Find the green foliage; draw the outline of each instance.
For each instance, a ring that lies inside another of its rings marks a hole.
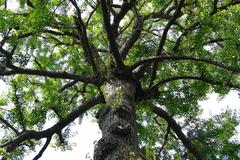
[[[24,8],[25,4],[26,4],[26,0],[21,0],[19,1],[20,3],[20,8]]]
[[[20,16],[15,16],[14,13],[8,10],[0,9],[0,32],[2,33],[6,32],[8,28],[14,28],[18,26],[20,21]]]
[[[239,74],[220,66],[225,65],[231,68],[240,68],[240,5],[231,5],[222,10],[221,7],[233,1],[227,0],[219,1],[217,12],[213,12],[214,4],[209,0],[201,0],[197,1],[187,0],[177,18],[168,31],[161,56],[188,56],[218,62],[219,66],[199,61],[181,60],[172,60],[160,61],[157,66],[156,77],[152,84],[156,84],[173,77],[190,76],[199,78],[198,80],[185,78],[167,82],[158,86],[156,90],[150,93],[151,98],[140,97],[136,103],[138,138],[143,152],[148,160],[171,159],[181,159],[184,155],[186,159],[194,159],[194,155],[190,154],[179,140],[171,128],[166,143],[163,149],[161,148],[165,141],[168,125],[166,121],[152,113],[152,107],[157,106],[162,108],[177,121],[187,135],[207,159],[239,159],[240,147],[239,142],[232,139],[236,133],[236,128],[239,124],[239,118],[234,111],[227,111],[206,120],[198,117],[202,112],[198,104],[199,100],[204,100],[210,92],[216,92],[222,97],[230,92],[229,83],[239,87]],[[89,46],[94,45],[98,50],[99,60],[96,65],[102,60],[106,68],[103,72],[103,80],[109,79],[109,71],[119,71],[113,65],[113,55],[109,54],[109,42],[104,23],[102,8],[96,1],[89,0],[83,1],[77,1],[81,11],[84,27],[80,27],[76,25],[77,12],[68,0],[31,0],[32,6],[28,4],[26,0],[20,0],[18,4],[19,8],[15,10],[9,9],[10,0],[5,10],[4,0],[0,0],[0,47],[10,53],[14,51],[13,55],[7,55],[1,49],[0,54],[0,75],[10,87],[7,95],[0,94],[0,115],[18,131],[31,130],[41,131],[49,122],[54,123],[61,121],[80,105],[89,99],[101,93],[100,88],[97,83],[91,84],[78,81],[72,86],[63,89],[72,81],[65,77],[61,78],[53,78],[46,76],[30,75],[28,72],[37,70],[40,75],[45,71],[57,73],[68,73],[95,78],[98,76],[93,67],[87,62],[86,51],[82,42],[82,28],[86,27]],[[132,10],[127,13],[119,25],[116,41],[119,51],[134,31],[138,19],[144,20],[140,36],[128,53],[123,61],[127,68],[139,61],[155,56],[159,48],[159,44],[166,26],[174,14],[176,6],[179,0],[138,0]],[[54,135],[52,146],[64,150],[71,149],[72,144],[69,144],[68,139],[71,135],[71,125],[64,129],[60,135]],[[7,153],[4,149],[0,148],[0,154],[13,159],[22,159],[28,150],[32,150],[38,143],[34,141],[25,141],[26,145],[21,146],[11,153]],[[153,65],[149,63],[139,81],[140,91],[147,90],[151,83]],[[0,127],[4,130],[0,139],[1,144],[17,136],[15,132],[2,123]],[[87,114],[95,115],[102,105],[100,104],[88,110]],[[21,74],[2,77],[3,71],[15,71]],[[112,18],[121,10],[118,6],[111,9]],[[9,61],[15,66],[30,70],[24,75],[21,69],[15,68],[9,65]],[[220,82],[216,85],[208,81],[200,80],[200,78]],[[84,114],[79,116],[79,122],[83,118]],[[123,88],[119,88],[115,92],[121,92]],[[176,40],[180,40],[179,46],[177,46]],[[119,104],[118,100],[113,101]]]
[[[8,100],[6,99],[8,98],[0,97],[0,106],[8,105],[7,104]]]
[[[6,149],[0,148],[0,156],[6,157],[9,158],[9,153],[4,150]]]
[[[239,116],[238,116],[236,111],[229,111],[227,110],[219,115],[215,116],[210,119],[206,121],[203,121],[193,122],[197,130],[191,129],[188,134],[192,136],[196,139],[196,144],[200,146],[202,154],[203,152],[206,158],[212,158],[219,157],[221,160],[225,157],[231,158],[235,158],[239,157],[239,154],[240,148],[238,140],[234,140],[232,137],[236,132],[236,128],[239,124]]]

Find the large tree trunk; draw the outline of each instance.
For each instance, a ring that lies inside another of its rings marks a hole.
[[[98,115],[99,123],[100,128],[102,132],[102,138],[100,139],[95,147],[94,156],[94,160],[142,160],[144,159],[141,155],[138,145],[136,126],[135,103],[135,84],[131,82],[128,82],[116,79],[112,79],[105,83],[101,88],[103,94],[106,101],[106,103],[100,111]]]

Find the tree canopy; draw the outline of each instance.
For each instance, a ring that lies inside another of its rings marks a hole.
[[[10,1],[6,0],[0,0],[0,77],[7,85],[11,86],[8,95],[0,95],[0,126],[2,131],[0,139],[0,154],[5,159],[23,159],[28,150],[34,150],[36,146],[42,145],[42,149],[38,151],[34,160],[38,160],[51,142],[53,146],[65,150],[71,148],[68,139],[71,134],[71,123],[77,118],[81,121],[84,115],[90,114],[99,118],[99,111],[105,103],[112,106],[113,112],[115,104],[122,104],[122,95],[117,93],[125,87],[114,87],[114,100],[108,97],[109,90],[105,91],[106,87],[111,90],[111,86],[103,85],[112,80],[119,79],[125,82],[133,81],[137,91],[133,93],[136,106],[136,124],[139,147],[146,160],[169,159],[240,159],[240,144],[238,139],[231,138],[236,134],[236,128],[239,124],[239,116],[236,111],[227,110],[221,114],[208,119],[199,118],[202,112],[198,104],[198,100],[204,100],[210,92],[216,92],[223,96],[228,94],[230,90],[239,90],[240,80],[240,0],[90,0],[19,0],[17,9],[9,9]],[[51,127],[44,130],[44,125],[53,119],[57,122]]]

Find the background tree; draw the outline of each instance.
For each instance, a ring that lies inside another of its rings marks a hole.
[[[227,94],[231,89],[239,89],[240,56],[239,52],[240,36],[240,0],[234,0],[138,0],[88,0],[84,1],[76,0],[20,0],[20,8],[16,10],[8,10],[8,1],[1,0],[0,19],[0,71],[1,79],[11,86],[10,94],[6,97],[1,97],[0,123],[5,135],[0,138],[0,151],[4,159],[22,159],[26,150],[33,150],[41,141],[45,143],[34,159],[39,159],[50,143],[54,143],[58,147],[65,149],[69,147],[67,140],[71,132],[70,125],[75,119],[83,117],[86,113],[96,116],[103,136],[96,145],[94,155],[94,160],[137,159],[239,159],[240,148],[239,141],[230,138],[236,133],[235,127],[239,124],[239,118],[236,112],[228,111],[207,120],[199,118],[201,112],[197,102],[204,99],[208,93],[215,92],[221,95]],[[47,120],[54,118],[58,120],[55,125],[47,129],[42,129]]]

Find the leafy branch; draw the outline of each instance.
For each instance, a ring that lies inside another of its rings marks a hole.
[[[13,139],[5,143],[0,145],[0,147],[5,148],[10,152],[23,143],[24,141],[33,139],[38,140],[43,139],[41,138],[46,138],[49,140],[46,142],[50,141],[50,137],[51,137],[55,134],[57,134],[65,127],[72,122],[82,114],[84,113],[92,107],[100,103],[103,103],[104,101],[103,97],[102,96],[98,96],[89,100],[82,104],[70,113],[64,118],[51,127],[47,129],[42,131],[26,130]],[[44,151],[45,149],[45,147],[41,150]],[[45,143],[47,144],[45,146],[49,144]]]
[[[232,88],[238,89],[240,86],[240,85],[230,83],[229,81],[225,82],[221,81],[217,81],[210,79],[206,78],[203,76],[173,76],[159,81],[148,88],[149,89],[142,90],[141,96],[143,96],[140,98],[145,98],[150,96],[150,97],[158,93],[158,87],[165,84],[173,81],[182,80],[194,80],[201,81],[205,83],[207,83],[211,85],[218,85],[227,87]]]
[[[153,106],[152,111],[154,113],[163,118],[173,130],[176,134],[177,136],[182,142],[187,149],[199,160],[203,159],[202,158],[202,157],[197,148],[191,141],[190,139],[186,137],[184,133],[183,133],[180,125],[165,111],[159,107]]]
[[[162,56],[158,56],[145,59],[141,61],[137,62],[131,66],[132,71],[133,70],[138,67],[145,64],[149,64],[154,62],[157,61],[157,62],[169,60],[172,61],[179,61],[184,60],[191,61],[202,62],[204,63],[213,65],[235,73],[240,73],[240,68],[236,67],[228,66],[221,62],[219,62],[205,58],[200,58],[188,56],[176,56],[160,55]]]
[[[169,30],[177,18],[179,18],[179,16],[178,16],[181,12],[181,8],[182,8],[185,1],[186,0],[181,0],[177,6],[174,14],[168,22],[163,31],[163,33],[160,40],[156,55],[157,56],[161,55],[163,50],[163,47],[165,43],[167,36]],[[156,74],[158,63],[157,61],[153,63],[152,70],[152,74],[150,82],[150,84],[151,86],[153,82],[156,78]]]
[[[75,23],[77,27],[79,33],[79,37],[80,37],[83,49],[84,49],[85,57],[88,63],[92,65],[94,71],[97,72],[97,70],[98,70],[94,60],[93,53],[92,54],[89,42],[87,35],[86,27],[82,19],[81,14],[82,14],[80,8],[78,6],[76,1],[74,0],[70,0],[70,1],[76,10],[77,14],[77,17],[74,17]]]

